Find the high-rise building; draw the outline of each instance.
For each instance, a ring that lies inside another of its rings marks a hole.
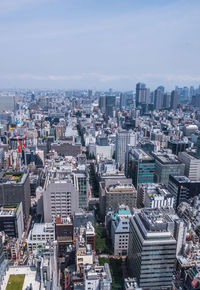
[[[83,165],[83,170],[79,169],[73,172],[74,179],[74,184],[79,194],[79,208],[87,208],[88,206],[88,199],[89,185],[89,181],[87,169],[85,165]]]
[[[99,97],[99,107],[103,113],[104,111],[105,113],[106,101],[106,97],[103,95]]]
[[[187,176],[187,177],[193,181],[199,181],[200,179],[200,159],[197,155],[196,152],[190,151],[186,152],[179,152],[178,156],[180,161],[185,164],[185,171],[183,175]],[[173,174],[177,175],[176,173]]]
[[[0,204],[3,206],[7,206],[20,204],[22,201],[23,208],[23,212],[25,220],[26,221],[28,220],[30,208],[31,207],[30,186],[29,173],[27,172],[2,172],[2,174],[0,180]]]
[[[169,93],[165,93],[163,97],[163,108],[165,109],[169,109],[170,108],[171,100],[171,94]]]
[[[168,152],[162,151],[158,151],[160,152],[153,152],[152,155],[155,159],[155,178],[156,182],[166,184],[164,185],[168,185],[169,176],[170,174],[183,175],[185,167],[183,163],[178,159],[176,155],[167,153]]]
[[[116,96],[106,96],[105,99],[105,112],[107,117],[113,117],[113,111],[116,105]]]
[[[186,150],[189,146],[189,142],[179,141],[174,140],[170,140],[169,142],[168,140],[168,148],[171,149],[173,154],[178,155],[178,153]]]
[[[170,105],[171,109],[175,109],[173,110],[177,109],[178,104],[179,102],[179,98],[178,91],[177,90],[173,90],[171,94],[171,104]]]
[[[127,145],[136,146],[136,135],[134,132],[128,131],[119,131],[116,136],[116,145],[115,156],[116,162],[120,165],[124,165],[125,161],[125,155],[127,147]]]
[[[143,209],[140,211],[138,210],[130,220],[130,236],[129,240],[128,263],[129,274],[133,277],[137,278],[140,287],[145,290],[150,289],[152,290],[157,289],[171,289],[172,276],[172,272],[175,265],[176,251],[176,245],[177,243],[170,229],[170,225],[174,224],[173,220],[172,220],[159,209]]]
[[[57,215],[64,219],[66,219],[69,215],[73,215],[77,211],[79,207],[79,194],[77,189],[73,183],[73,178],[70,176],[63,178],[57,174],[53,171],[49,171],[49,173],[45,181],[43,197],[43,206],[44,218],[44,222],[47,223],[55,222]]]
[[[24,232],[24,223],[23,216],[22,201],[20,204],[16,205],[1,207],[0,210],[0,231],[5,233],[7,236],[17,238],[20,240],[21,240],[23,232]]]
[[[155,90],[154,95],[154,107],[157,111],[158,110],[162,109],[163,105],[164,95],[164,87],[159,87]]]
[[[151,157],[151,156],[141,149],[133,148],[129,148],[129,149],[126,156],[125,171],[127,177],[132,178],[132,182],[137,189],[138,184],[143,183],[150,183],[154,182],[155,164],[154,158]]]
[[[129,106],[133,104],[133,94],[131,93],[127,94],[129,93],[124,94],[126,93],[121,93],[120,96],[120,109],[122,109],[124,107],[131,107]]]
[[[174,204],[176,209],[180,203],[183,202],[187,202],[189,199],[199,195],[200,193],[200,180],[198,181],[193,181],[188,178],[189,177],[184,176],[170,175],[169,178],[168,188],[171,193],[173,194],[174,198]]]
[[[143,83],[137,83],[136,86],[136,106],[139,106],[141,104],[145,104],[146,98],[146,85]]]

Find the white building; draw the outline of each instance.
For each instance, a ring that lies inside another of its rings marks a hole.
[[[200,160],[196,155],[194,152],[179,152],[178,156],[181,162],[185,164],[185,171],[184,175],[185,175],[190,179],[193,181],[199,181],[200,179]]]
[[[69,215],[75,214],[73,213],[78,210],[79,206],[79,202],[78,197],[79,194],[73,183],[71,178],[62,179],[58,179],[54,178],[56,179],[51,179],[48,184],[45,188],[43,195],[44,222],[47,223],[54,222],[56,218],[58,215],[62,218],[67,218],[68,214]]]
[[[52,242],[55,241],[55,228],[54,224],[50,223],[36,223],[33,228],[30,232],[27,241],[27,248],[29,252],[31,252],[40,248],[44,248],[47,244],[48,242]]]
[[[131,213],[128,207],[124,206],[120,206],[118,211],[116,212],[112,215],[111,230],[111,236],[113,249],[114,255],[127,255],[128,250],[129,236],[129,220],[131,216]]]
[[[116,157],[116,161],[119,165],[123,165],[125,162],[125,155],[127,147],[127,145],[137,146],[136,145],[136,135],[134,132],[124,131],[119,131],[116,136],[116,153],[115,151]]]
[[[169,191],[166,187],[165,185],[161,184],[151,183],[147,183],[149,184],[141,184],[138,190],[138,195],[142,193],[140,192],[143,191],[144,199],[144,207],[151,208],[162,208],[164,207],[173,208],[174,204],[174,196]]]
[[[105,266],[86,265],[84,268],[84,289],[87,290],[111,290],[112,288],[112,279],[109,266],[106,262],[104,265]]]

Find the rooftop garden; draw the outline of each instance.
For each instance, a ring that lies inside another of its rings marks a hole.
[[[25,274],[19,274],[15,275],[14,274],[10,275],[7,285],[6,290],[22,290],[24,282],[25,276]]]
[[[4,172],[3,179],[7,180],[16,181],[20,181],[24,174],[23,172],[6,172],[5,174]]]

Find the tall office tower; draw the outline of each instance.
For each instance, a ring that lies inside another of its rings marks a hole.
[[[171,94],[169,93],[165,93],[163,97],[163,108],[167,109],[170,108],[171,100]]]
[[[145,99],[145,103],[146,105],[150,104],[150,95],[151,93],[149,88],[146,88]]]
[[[99,99],[99,107],[103,113],[105,112],[106,102],[106,97],[103,95],[104,96],[100,96]]]
[[[121,93],[120,96],[120,109],[122,109],[124,107],[128,107],[133,104],[133,94],[131,93]]]
[[[168,154],[168,153],[164,151],[160,151],[156,153],[152,151],[152,155],[155,159],[155,179],[157,183],[162,183],[166,185],[168,185],[169,177],[170,174],[174,175],[183,175],[185,167],[183,163],[178,159],[176,155],[172,154]]]
[[[171,104],[170,105],[171,109],[175,109],[173,110],[177,109],[178,104],[179,102],[179,98],[178,91],[177,90],[173,90],[171,94]]]
[[[68,176],[62,177],[56,172],[50,171],[47,176],[45,181],[43,197],[43,206],[44,218],[44,222],[47,223],[55,222],[57,215],[64,219],[66,219],[69,215],[73,215],[77,211],[79,207],[79,195],[78,191],[74,185],[72,177]]]
[[[107,117],[113,117],[113,109],[115,108],[116,104],[116,96],[106,96],[105,99],[105,112]]]
[[[190,98],[190,101],[193,96],[194,96],[195,92],[194,87],[192,86],[190,86],[189,94]]]
[[[174,226],[174,221],[160,209],[142,209],[140,212],[139,209],[130,220],[130,231],[128,257],[128,265],[129,273],[132,277],[136,277],[139,283],[139,285],[143,290],[152,289],[150,290],[167,289],[171,289],[172,276],[172,272],[175,265],[176,251],[176,247],[177,243],[171,231],[170,227]]]
[[[164,87],[159,87],[155,90],[154,95],[154,108],[158,110],[161,109],[162,109],[163,105],[164,93]]]
[[[127,145],[136,146],[136,135],[134,132],[128,131],[119,131],[116,136],[116,144],[115,157],[116,161],[119,165],[123,165],[125,162],[125,155],[127,147]]]
[[[0,204],[4,206],[7,206],[19,204],[22,202],[23,208],[23,214],[25,219],[25,223],[28,219],[31,205],[30,188],[29,172],[5,172],[0,179]]]
[[[183,87],[182,94],[182,101],[185,102],[189,101],[189,88],[187,87]]]
[[[93,92],[92,90],[88,90],[88,98],[92,98]]]
[[[189,152],[179,152],[178,156],[180,161],[184,163],[185,165],[185,170],[184,175],[185,175],[190,179],[194,181],[200,181],[200,159],[195,152],[189,151],[191,152],[187,151]]]
[[[126,156],[125,171],[127,177],[132,178],[132,182],[137,189],[138,184],[143,183],[152,183],[154,182],[155,164],[154,158],[151,157],[151,156],[141,149],[131,148],[129,148],[129,149]]]
[[[199,195],[200,191],[200,180],[198,181],[193,181],[188,178],[189,177],[184,176],[170,175],[169,180],[168,187],[169,191],[173,194],[174,198],[174,205],[176,209],[181,202],[187,202],[188,200],[189,199]]]
[[[83,209],[88,207],[88,199],[89,185],[89,181],[87,169],[83,164],[84,168],[83,170],[78,170],[74,171],[73,175],[74,177],[74,184],[79,194],[79,208],[83,208]]]
[[[143,83],[137,83],[136,86],[136,107],[137,107],[141,104],[145,104],[146,94],[146,85]]]

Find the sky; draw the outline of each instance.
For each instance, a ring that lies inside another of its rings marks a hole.
[[[169,90],[176,86],[200,86],[200,39],[199,35],[200,23],[199,13],[200,9],[200,0],[194,0],[63,0],[0,0],[0,88],[36,88],[85,89],[104,90],[110,88],[121,90],[134,90],[137,82],[145,82],[152,90],[162,84]]]

